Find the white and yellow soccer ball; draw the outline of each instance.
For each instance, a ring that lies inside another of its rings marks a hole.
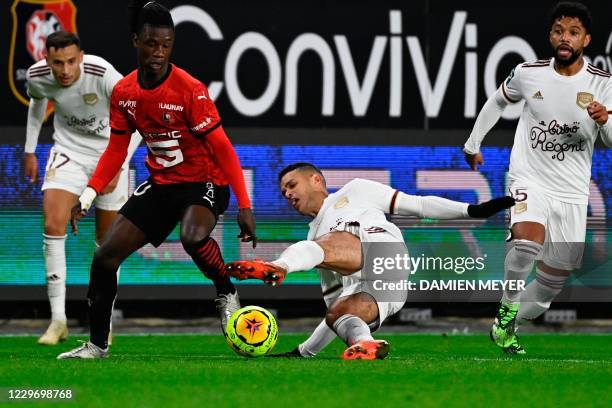
[[[231,348],[238,354],[243,356],[252,357],[262,356],[269,352],[276,344],[278,337],[278,327],[275,317],[267,310],[258,306],[246,306],[233,313],[228,322],[226,329],[226,339]]]

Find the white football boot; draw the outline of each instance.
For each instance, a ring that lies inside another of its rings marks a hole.
[[[58,360],[65,359],[86,359],[107,358],[109,355],[108,348],[105,350],[100,348],[89,341],[82,344],[81,346],[67,352],[59,354],[57,357]]]
[[[223,334],[226,335],[226,329],[227,323],[233,313],[241,308],[241,306],[237,291],[232,294],[220,295],[218,298],[214,299],[216,306],[217,310],[219,311]]]
[[[44,334],[37,340],[38,344],[45,345],[55,345],[66,340],[68,337],[68,332],[67,323],[64,321],[52,320],[48,328]]]

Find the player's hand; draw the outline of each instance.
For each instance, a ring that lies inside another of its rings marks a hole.
[[[100,195],[108,194],[112,193],[115,189],[118,183],[118,182],[123,170],[120,170],[116,175],[103,190]]]
[[[478,166],[480,166],[484,165],[484,163],[482,153],[478,152],[480,153],[473,154],[465,153],[465,160],[472,170],[476,171],[478,170]]]
[[[511,207],[515,205],[515,199],[510,196],[501,197],[495,198],[489,201],[476,205],[469,205],[467,210],[468,214],[471,218],[487,218],[501,211]]]
[[[604,125],[608,120],[609,113],[605,106],[596,101],[592,101],[587,107],[587,111],[589,115],[594,121],[600,125]]]
[[[252,242],[253,248],[255,248],[257,243],[255,218],[250,208],[243,208],[245,209],[240,209],[237,217],[237,221],[240,228],[240,232],[238,236],[242,242]]]
[[[84,212],[81,207],[81,203],[79,202],[78,201],[76,205],[72,207],[71,212],[71,225],[72,233],[75,235],[79,234],[78,233],[78,228],[77,224],[80,219],[84,214],[85,216],[86,211]]]
[[[76,236],[78,233],[78,229],[77,224],[80,218],[85,215],[93,203],[97,195],[96,191],[92,187],[88,186],[83,192],[80,197],[76,205],[72,207],[71,212],[71,221],[72,233]]]
[[[35,183],[38,179],[38,161],[36,155],[33,153],[25,153],[24,160],[24,173],[25,177],[29,179],[30,183]]]

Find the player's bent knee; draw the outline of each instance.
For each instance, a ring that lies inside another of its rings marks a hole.
[[[327,313],[326,314],[325,319],[327,326],[333,329],[333,326],[336,320],[345,313],[342,313],[338,310],[328,309]]]
[[[202,245],[203,241],[209,238],[210,232],[207,228],[193,228],[185,232],[181,231],[180,239],[183,246],[185,250],[189,253],[191,250],[196,249]]]
[[[44,234],[52,236],[61,236],[66,235],[67,225],[64,219],[60,220],[52,218],[48,218],[50,219],[45,219],[44,226]]]
[[[113,245],[107,242],[96,248],[94,253],[93,262],[96,266],[105,270],[115,270],[119,268],[124,259],[121,253],[113,248]]]

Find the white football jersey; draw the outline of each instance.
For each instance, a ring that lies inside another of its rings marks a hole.
[[[74,151],[80,153],[93,156],[100,156],[107,146],[110,135],[109,116],[110,97],[114,86],[123,76],[110,64],[100,57],[92,55],[84,55],[79,79],[69,87],[62,87],[55,79],[50,68],[44,59],[29,67],[27,75],[27,88],[29,96],[36,99],[46,99],[54,102],[54,142],[60,147],[70,152]]]
[[[512,103],[524,100],[525,104],[517,127],[510,161],[509,174],[510,181],[517,181],[538,187],[561,201],[578,204],[587,204],[588,200],[593,148],[600,131],[599,125],[589,117],[586,108],[591,101],[598,101],[609,109],[612,109],[612,82],[608,73],[590,64],[585,60],[583,68],[574,76],[562,76],[554,70],[554,59],[519,64],[502,84],[502,91],[505,98]]]
[[[400,242],[404,242],[402,234],[399,228],[387,220],[385,213],[391,213],[391,208],[397,191],[389,186],[373,181],[362,179],[354,179],[327,197],[317,215],[309,224],[308,240],[314,240],[333,231],[346,231],[352,233],[369,242],[376,242],[380,233],[386,232],[390,234]],[[361,271],[344,277],[321,268],[321,281],[324,297],[338,295],[336,291],[341,283],[345,288],[361,279]]]

